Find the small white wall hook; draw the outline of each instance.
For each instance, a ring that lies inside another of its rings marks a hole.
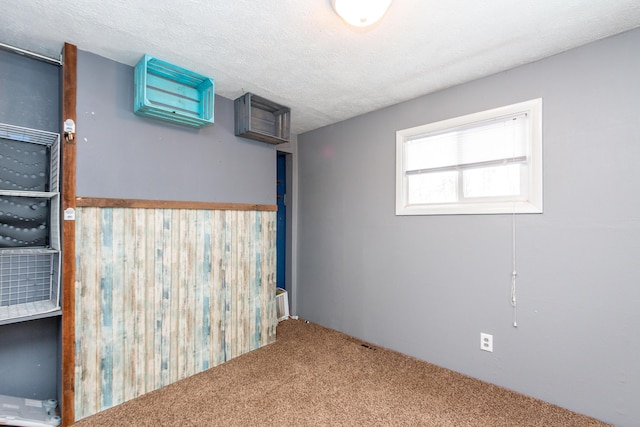
[[[64,121],[63,129],[64,135],[66,140],[70,142],[74,141],[75,131],[76,133],[75,123],[72,119],[68,119]]]

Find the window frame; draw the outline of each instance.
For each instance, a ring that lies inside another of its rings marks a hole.
[[[543,169],[542,146],[542,98],[530,100],[466,115],[423,125],[396,131],[396,215],[498,214],[507,213],[543,213]],[[467,127],[481,124],[507,116],[511,116],[524,113],[528,116],[527,139],[527,172],[524,178],[527,186],[526,199],[495,197],[465,199],[447,203],[413,204],[408,204],[408,177],[411,173],[407,173],[406,166],[405,149],[407,142],[432,134],[446,132],[463,126]]]

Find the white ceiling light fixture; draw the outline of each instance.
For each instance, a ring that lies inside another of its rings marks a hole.
[[[371,25],[378,21],[386,12],[392,0],[331,0],[332,5],[337,14],[345,20],[350,25],[362,27]]]

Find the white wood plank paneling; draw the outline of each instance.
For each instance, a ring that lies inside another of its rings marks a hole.
[[[277,322],[275,308],[275,211],[255,211],[78,207],[76,215],[76,419],[80,419],[209,368],[274,341]]]

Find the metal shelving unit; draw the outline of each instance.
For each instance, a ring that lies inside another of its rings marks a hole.
[[[59,185],[59,134],[0,123],[0,324],[10,323],[60,314],[60,249],[59,208],[60,204]]]

